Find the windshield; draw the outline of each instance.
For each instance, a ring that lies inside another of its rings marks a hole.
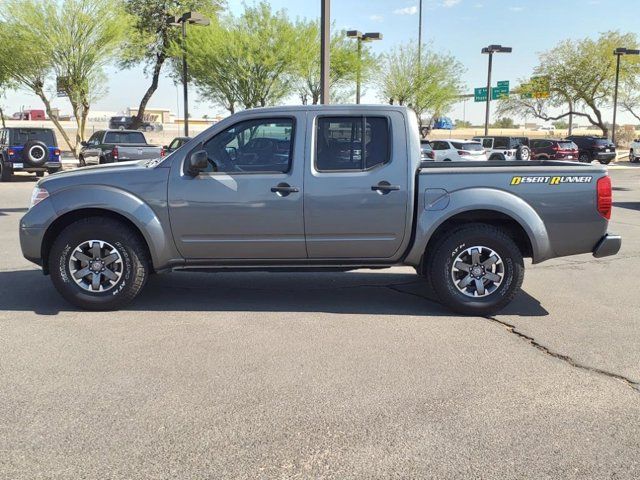
[[[611,143],[611,141],[603,138],[604,139],[595,139],[596,145],[610,145]]]
[[[105,144],[147,144],[144,135],[140,132],[108,132],[105,139]]]
[[[456,149],[468,151],[482,151],[483,149],[482,145],[480,143],[472,142],[467,142],[463,143],[457,142],[452,142],[452,146]]]
[[[558,145],[560,149],[569,150],[577,150],[578,148],[576,144],[572,142],[558,142]]]
[[[35,129],[19,129],[13,131],[11,142],[14,145],[23,145],[30,141],[39,141],[44,143],[48,146],[56,146],[56,140],[54,134],[51,130]]]

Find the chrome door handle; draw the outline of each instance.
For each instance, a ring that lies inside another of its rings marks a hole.
[[[371,190],[382,194],[386,194],[392,191],[399,191],[401,186],[397,185],[392,185],[388,182],[384,181],[382,181],[378,183],[378,184],[371,187]]]
[[[299,193],[300,191],[298,187],[293,187],[288,184],[284,183],[281,183],[276,186],[271,188],[271,192],[278,194],[278,195],[283,197],[287,196],[292,193]]]

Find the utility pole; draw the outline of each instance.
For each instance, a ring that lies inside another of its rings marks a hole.
[[[488,67],[487,86],[486,113],[485,111],[485,124],[484,135],[488,137],[488,133],[490,114],[491,88],[492,62],[494,53],[512,53],[512,47],[504,47],[500,45],[489,45],[488,47],[482,48],[481,53],[489,55]]]
[[[357,30],[350,30],[345,33],[348,38],[355,38],[357,41],[357,63],[358,61],[356,72],[356,104],[360,104],[361,95],[362,69],[362,43],[377,40],[382,40],[383,36],[380,32],[372,32],[363,34]]]
[[[321,0],[321,83],[320,104],[330,104],[330,17],[330,0]]]
[[[423,17],[422,19],[423,11],[423,0],[419,0],[419,19],[418,40],[418,64],[420,64],[421,60],[422,38],[422,33]]]
[[[622,55],[640,55],[640,50],[634,49],[620,48],[616,48],[613,53],[617,56],[616,67],[615,87],[614,92],[613,119],[612,130],[612,143],[616,144],[615,143],[616,139],[616,124],[617,108],[618,92],[619,82],[620,60]]]

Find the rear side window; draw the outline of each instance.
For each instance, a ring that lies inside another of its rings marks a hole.
[[[569,142],[563,141],[565,142],[558,142],[558,145],[560,149],[569,150],[575,150],[578,148],[576,144],[573,142]]]
[[[493,148],[496,149],[509,149],[510,145],[509,139],[504,137],[497,137],[494,139],[494,143]]]
[[[440,141],[434,141],[431,143],[432,145],[433,150],[447,150],[450,148],[448,142]]]
[[[390,139],[389,122],[386,117],[320,117],[317,122],[316,155],[316,170],[321,171],[361,171],[368,170],[390,162]]]
[[[11,145],[23,145],[30,141],[39,141],[44,143],[48,146],[56,146],[56,141],[54,133],[50,130],[34,129],[18,129],[12,131]]]
[[[107,132],[105,139],[105,144],[145,144],[146,142],[144,135],[140,132]]]
[[[612,143],[607,139],[596,139],[595,142],[595,144],[601,146],[605,145],[609,145]]]

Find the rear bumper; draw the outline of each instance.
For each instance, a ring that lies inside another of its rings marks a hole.
[[[13,162],[12,167],[13,171],[36,172],[48,171],[53,170],[61,170],[62,166],[61,162],[54,162],[50,161],[45,163],[41,166],[36,167],[28,164],[22,163],[23,167],[18,167],[14,166],[19,162]]]
[[[602,152],[596,152],[593,157],[597,160],[610,160],[615,158],[616,157],[616,153],[614,152],[610,152],[606,153]]]
[[[593,256],[596,258],[601,258],[609,256],[616,255],[620,250],[622,241],[620,236],[607,234],[603,236],[593,249]]]

